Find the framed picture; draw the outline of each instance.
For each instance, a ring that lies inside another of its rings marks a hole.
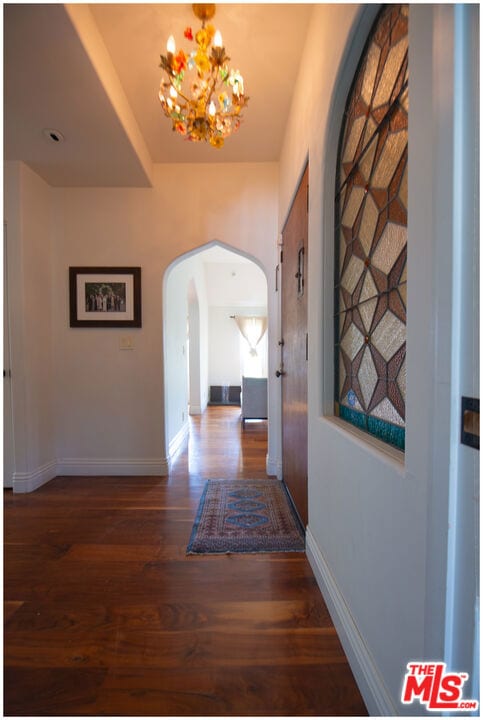
[[[141,327],[141,267],[69,267],[70,327]]]

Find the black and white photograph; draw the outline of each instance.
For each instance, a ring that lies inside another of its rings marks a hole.
[[[89,283],[84,284],[85,292],[85,310],[90,313],[105,312],[124,312],[126,308],[126,283],[122,282],[118,283]]]

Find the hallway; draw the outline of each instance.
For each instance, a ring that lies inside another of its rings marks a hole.
[[[366,711],[307,560],[303,554],[238,555],[186,557],[185,552],[204,482],[208,477],[265,477],[266,423],[249,423],[242,433],[238,408],[208,408],[204,415],[191,418],[191,440],[175,459],[169,478],[139,477],[58,477],[30,495],[5,494],[5,715],[205,715],[364,715]]]

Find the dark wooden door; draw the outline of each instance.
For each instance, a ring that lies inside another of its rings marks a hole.
[[[308,520],[307,479],[307,372],[308,349],[307,316],[308,218],[308,166],[301,181],[282,234],[283,246],[281,267],[282,317],[282,373],[280,377],[282,384],[282,439],[283,477],[302,521],[305,526]]]

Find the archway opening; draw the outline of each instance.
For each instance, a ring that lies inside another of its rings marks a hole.
[[[190,429],[190,416],[203,415],[209,405],[230,405],[234,408],[238,407],[241,421],[240,393],[243,374],[268,377],[268,330],[255,348],[241,334],[238,320],[247,318],[262,319],[268,317],[268,288],[265,273],[256,259],[216,241],[177,258],[166,270],[164,285],[164,367],[166,448],[169,464],[173,462],[178,451],[184,444]]]

